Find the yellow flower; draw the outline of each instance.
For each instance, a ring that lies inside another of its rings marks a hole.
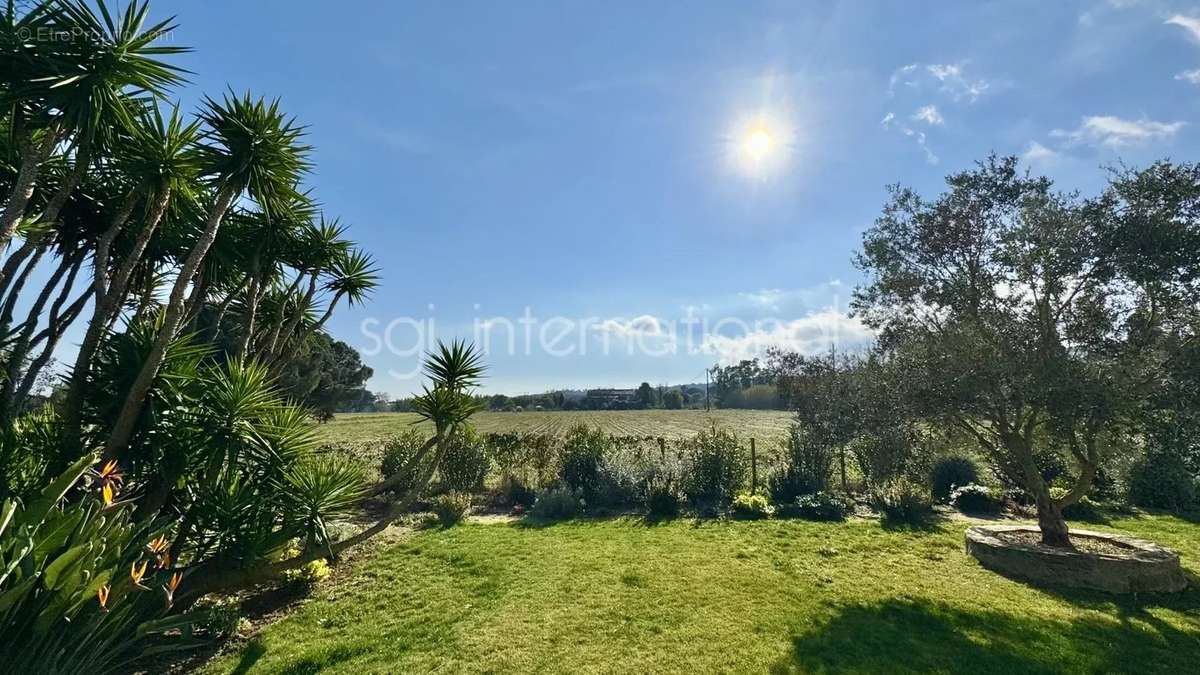
[[[160,554],[167,550],[168,544],[165,534],[158,537],[147,544],[147,547],[150,552],[156,554]]]
[[[114,489],[111,484],[105,483],[102,488],[102,497],[106,506],[110,506],[113,502],[115,494]]]
[[[137,562],[131,563],[131,571],[130,575],[133,582],[137,587],[146,588],[140,583],[145,574],[149,562],[144,560],[141,562],[140,569]]]

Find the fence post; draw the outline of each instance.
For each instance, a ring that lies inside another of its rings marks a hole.
[[[757,486],[757,468],[756,445],[756,441],[754,437],[750,437],[751,461],[751,494],[756,494]]]
[[[665,439],[660,436],[657,440],[660,451],[660,456],[661,460],[665,462]]]

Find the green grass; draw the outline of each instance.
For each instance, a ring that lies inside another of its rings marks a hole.
[[[826,524],[798,521],[700,522],[681,520],[655,526],[629,519],[573,522],[540,527],[523,524],[475,524],[418,533],[365,561],[347,578],[320,591],[297,612],[268,628],[238,651],[210,664],[210,672],[247,673],[520,672],[808,672],[841,673],[961,672],[989,673],[1194,672],[1200,657],[1200,589],[1171,597],[1116,598],[1098,594],[1037,589],[982,569],[962,551],[963,522],[948,521],[930,531],[886,529],[873,522]],[[1191,573],[1200,572],[1200,525],[1164,515],[1112,520],[1110,528],[1146,537],[1180,550]]]
[[[575,425],[586,424],[616,435],[642,435],[669,438],[688,436],[714,425],[730,428],[742,436],[755,437],[762,441],[776,441],[784,435],[792,416],[786,411],[716,410],[709,412],[701,410],[644,410],[640,411],[561,411],[512,413],[486,412],[472,416],[472,422],[480,432],[507,432],[511,431],[561,433]],[[337,415],[333,421],[320,426],[320,434],[329,441],[356,441],[380,438],[407,428],[418,418],[413,413],[353,413]]]

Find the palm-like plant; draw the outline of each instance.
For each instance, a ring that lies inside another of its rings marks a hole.
[[[95,352],[110,322],[125,300],[130,281],[173,198],[186,203],[194,202],[198,169],[194,147],[199,131],[199,121],[185,122],[175,107],[165,117],[156,103],[142,114],[123,140],[117,163],[122,175],[132,183],[111,223],[98,240],[94,256],[92,289],[95,295],[92,317],[76,357],[64,407],[68,445],[77,444],[80,432],[80,407],[84,384]],[[146,210],[130,248],[115,269],[112,252],[114,242],[124,229],[139,202],[145,202]]]
[[[148,98],[158,97],[182,80],[184,70],[158,58],[189,51],[183,47],[157,43],[174,29],[173,17],[147,27],[148,3],[132,1],[116,20],[103,0],[96,0],[97,13],[88,0],[63,0],[38,4],[19,21],[10,2],[6,30],[14,26],[17,31],[13,49],[19,53],[18,63],[30,64],[31,71],[45,71],[42,75],[6,87],[6,104],[22,111],[31,152],[22,159],[22,177],[13,188],[0,220],[0,247],[8,243],[16,221],[25,211],[42,165],[59,141],[70,138],[75,148],[75,169],[47,205],[42,218],[52,223],[81,177],[96,146],[111,142],[121,130],[130,129],[138,112]],[[41,147],[34,151],[32,143],[36,129],[42,129]],[[42,31],[32,32],[23,23],[37,22]],[[30,40],[29,35],[44,37]]]
[[[280,112],[277,101],[267,104],[263,99],[253,100],[247,93],[244,97],[226,96],[221,104],[209,98],[201,116],[208,127],[204,142],[200,147],[201,163],[214,191],[213,201],[203,230],[196,239],[181,267],[172,288],[155,348],[126,396],[121,414],[117,417],[105,448],[106,454],[115,454],[127,444],[135,421],[155,376],[163,351],[178,329],[185,309],[185,293],[215,239],[223,218],[235,198],[245,191],[267,215],[296,198],[298,180],[307,171],[309,147],[301,143],[304,130]]]

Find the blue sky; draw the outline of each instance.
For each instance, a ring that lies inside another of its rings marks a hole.
[[[885,200],[885,185],[901,181],[932,195],[945,175],[993,152],[1018,155],[1065,187],[1094,192],[1104,181],[1101,166],[1121,160],[1136,166],[1163,156],[1194,161],[1200,144],[1200,2],[1145,1],[944,3],[790,2],[510,2],[434,3],[170,2],[156,1],[156,14],[176,13],[181,26],[171,39],[196,49],[179,60],[196,75],[180,94],[185,107],[229,87],[275,97],[309,127],[316,168],[309,180],[328,215],[341,217],[382,267],[383,284],[367,306],[338,312],[329,327],[334,335],[361,349],[376,374],[369,387],[398,396],[416,389],[415,354],[393,354],[381,338],[385,327],[400,316],[433,321],[438,337],[470,336],[477,319],[521,316],[528,306],[544,327],[547,317],[591,319],[573,353],[558,357],[537,346],[489,352],[489,391],[516,393],[559,388],[701,381],[705,367],[781,342],[807,351],[865,338],[860,326],[841,315],[857,276],[850,256]],[[665,327],[690,314],[698,318],[776,319],[775,327],[712,331],[695,349],[625,349],[623,339],[679,347]],[[737,158],[750,128],[770,130],[770,154],[751,168]],[[392,347],[415,345],[415,333],[394,325]],[[611,337],[610,354],[595,347]]]

